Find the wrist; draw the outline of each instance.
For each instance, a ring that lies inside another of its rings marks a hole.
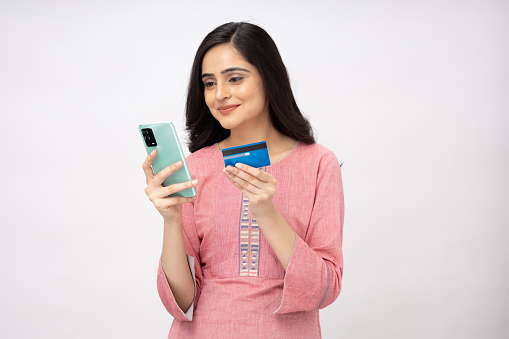
[[[180,226],[182,226],[182,216],[180,215],[181,216],[176,216],[169,218],[164,218],[164,228],[167,229],[171,229]]]
[[[279,212],[273,204],[271,202],[271,204],[258,213],[253,213],[254,216],[257,221],[267,224],[268,223],[274,222],[278,218],[279,214]]]

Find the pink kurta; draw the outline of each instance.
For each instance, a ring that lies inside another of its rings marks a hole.
[[[185,313],[177,306],[160,264],[158,270],[157,283],[159,294],[165,307],[174,318],[168,338],[240,338],[244,339],[257,338],[306,339],[321,338],[318,310],[331,304],[340,294],[343,265],[342,246],[342,234],[344,215],[344,205],[340,166],[334,153],[319,144],[310,145],[299,142],[287,157],[263,169],[277,179],[277,188],[272,202],[296,234],[296,242],[286,272],[264,236],[254,217],[250,214],[248,201],[241,191],[231,184],[223,172],[224,165],[222,154],[217,145],[206,147],[189,155],[187,161],[193,178],[198,178],[197,200],[183,205],[183,226],[186,250],[196,288],[195,298],[189,310]]]

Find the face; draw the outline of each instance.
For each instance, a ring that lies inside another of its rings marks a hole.
[[[202,80],[204,84],[204,95],[207,106],[214,117],[225,129],[246,128],[253,127],[261,121],[269,118],[269,105],[261,77],[256,67],[245,60],[236,49],[229,44],[220,44],[210,49],[205,55],[202,62]]]

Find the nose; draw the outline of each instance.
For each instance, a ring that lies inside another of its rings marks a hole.
[[[227,99],[231,97],[231,94],[229,86],[227,84],[221,83],[218,82],[216,88],[216,100],[223,100]]]

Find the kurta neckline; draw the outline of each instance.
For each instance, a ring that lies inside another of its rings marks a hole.
[[[299,139],[293,148],[286,156],[274,163],[272,163],[268,166],[265,166],[265,168],[273,166],[281,163],[292,156],[297,148],[301,143],[301,142]],[[215,143],[216,147],[221,157],[222,157],[222,153],[220,147],[219,149],[218,143]]]

